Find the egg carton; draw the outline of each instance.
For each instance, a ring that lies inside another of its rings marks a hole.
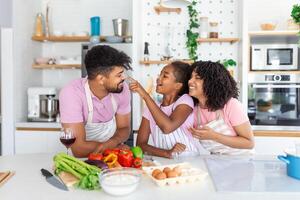
[[[188,183],[199,181],[203,180],[207,175],[207,173],[202,170],[201,169],[192,167],[190,163],[184,162],[186,163],[180,163],[168,165],[164,165],[147,167],[143,167],[143,169],[148,176],[159,186],[163,186],[179,184]],[[152,175],[153,170],[158,169],[162,170],[166,167],[168,167],[172,169],[180,165],[181,171],[182,169],[181,176],[170,178],[166,178],[161,180],[155,179]]]

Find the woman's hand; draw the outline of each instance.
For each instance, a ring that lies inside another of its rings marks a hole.
[[[197,139],[202,140],[215,140],[216,138],[217,133],[214,130],[207,126],[203,126],[205,127],[194,129],[196,128],[192,128],[194,127],[189,128],[189,130],[193,136],[194,137]]]
[[[143,98],[148,94],[144,88],[143,88],[139,82],[131,78],[131,83],[130,81],[129,87],[131,91],[136,92]]]

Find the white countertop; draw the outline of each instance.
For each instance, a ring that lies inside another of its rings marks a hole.
[[[69,191],[63,191],[55,188],[47,183],[40,173],[40,168],[45,168],[51,170],[53,163],[52,159],[54,155],[48,154],[32,154],[28,155],[6,156],[0,158],[0,171],[12,170],[16,171],[16,174],[0,188],[0,198],[6,200],[24,199],[39,200],[46,200],[50,199],[63,200],[71,199],[74,200],[81,199],[98,200],[100,199],[105,200],[109,199],[148,200],[172,199],[177,200],[190,199],[188,200],[199,199],[208,200],[212,199],[229,200],[237,199],[250,200],[265,199],[280,200],[295,199],[299,200],[300,196],[300,188],[298,192],[216,192],[216,191],[210,176],[207,176],[203,182],[199,182],[189,183],[172,186],[159,187],[153,183],[149,177],[143,176],[141,183],[135,192],[128,196],[117,198],[108,195],[101,190],[90,191],[86,191],[78,189],[73,189]],[[181,162],[186,161],[192,163],[193,166],[207,171],[205,163],[201,157],[197,157],[184,160],[172,160],[157,158],[158,161],[163,164],[170,164],[176,162]],[[267,157],[270,159],[277,159],[274,157]]]

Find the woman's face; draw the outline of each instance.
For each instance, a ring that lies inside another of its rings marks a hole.
[[[198,99],[205,97],[203,90],[203,81],[198,74],[194,71],[193,70],[191,78],[188,83],[189,85],[189,95],[194,97]]]
[[[162,94],[169,94],[175,91],[176,89],[176,85],[177,85],[176,81],[176,77],[174,75],[174,70],[173,66],[169,65],[168,65],[163,68],[156,81],[156,92]]]

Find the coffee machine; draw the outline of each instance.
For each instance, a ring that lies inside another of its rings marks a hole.
[[[50,87],[30,87],[27,92],[28,94],[28,121],[37,122],[55,122],[56,120],[57,115],[59,111],[59,107],[58,102],[56,88]]]

